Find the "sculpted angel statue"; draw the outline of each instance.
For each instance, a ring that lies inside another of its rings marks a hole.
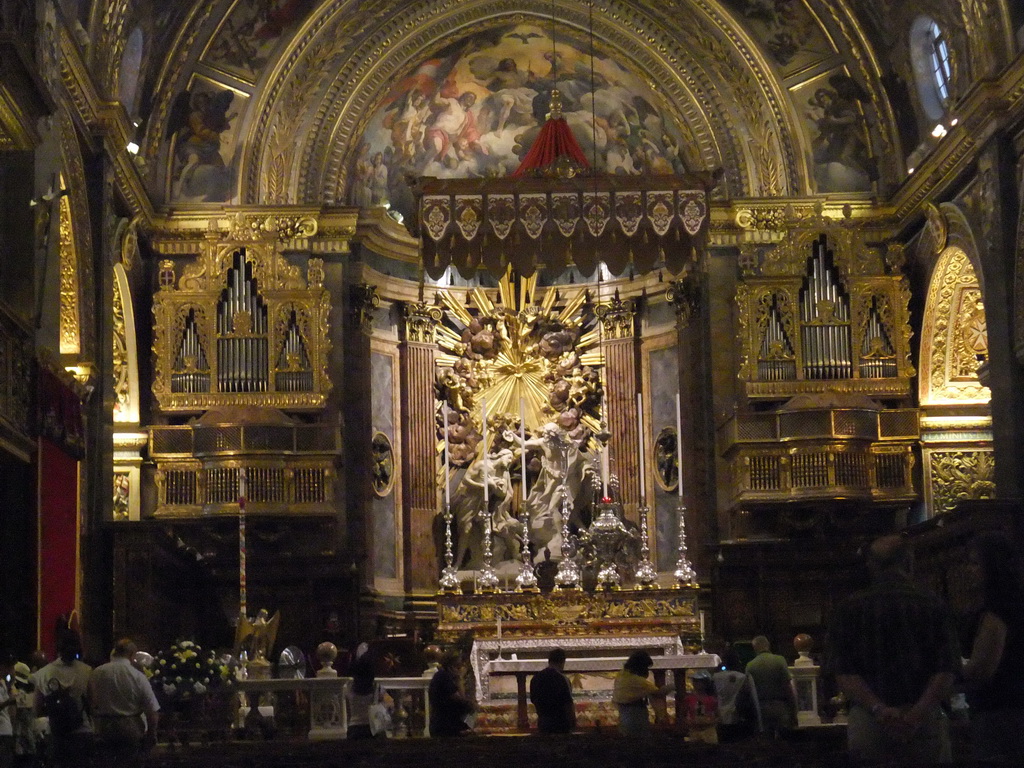
[[[276,612],[272,618],[266,609],[260,609],[255,619],[251,620],[243,614],[240,619],[236,632],[235,645],[236,653],[246,652],[249,660],[266,662],[274,645],[280,621],[280,612]]]

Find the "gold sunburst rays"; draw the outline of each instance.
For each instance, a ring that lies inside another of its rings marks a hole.
[[[556,288],[538,289],[536,275],[519,279],[509,269],[495,288],[475,287],[467,294],[439,291],[439,301],[450,321],[439,329],[437,366],[452,371],[462,383],[461,413],[480,438],[482,403],[487,401],[488,444],[500,439],[501,429],[518,427],[521,403],[527,431],[532,434],[569,407],[577,408],[581,424],[596,433],[600,428],[599,410],[592,396],[601,389],[600,376],[593,371],[604,366],[600,332],[588,326],[586,306],[590,296],[584,287],[562,296]]]

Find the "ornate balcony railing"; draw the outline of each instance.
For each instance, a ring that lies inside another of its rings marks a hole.
[[[325,425],[234,424],[178,426],[150,426],[150,456],[156,464],[157,502],[154,517],[237,514],[241,472],[245,471],[247,510],[257,514],[333,514],[335,476],[334,459],[339,451],[340,438],[337,428]]]
[[[734,503],[860,499],[866,501],[907,501],[916,497],[913,479],[914,456],[913,447],[920,433],[917,409],[876,410],[859,408],[822,408],[790,411],[738,414],[720,428],[720,439],[731,468],[731,496]]]

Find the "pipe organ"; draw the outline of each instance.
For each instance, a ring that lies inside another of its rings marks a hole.
[[[910,362],[909,290],[902,275],[888,267],[885,248],[854,241],[854,232],[839,229],[825,234],[803,233],[790,237],[766,255],[756,271],[741,281],[737,295],[740,329],[741,377],[747,398],[761,400],[783,400],[795,395],[829,391],[889,398],[909,396],[913,369]]]
[[[194,261],[183,266],[169,259],[161,263],[160,287],[154,298],[154,348],[155,366],[153,390],[162,412],[197,413],[212,407],[232,405],[258,405],[290,410],[319,410],[332,386],[327,375],[329,296],[323,285],[323,268],[321,259],[307,259],[306,277],[271,244],[259,242],[242,244],[223,243],[211,245]]]
[[[755,507],[771,509],[782,501],[817,504],[841,499],[894,504],[915,500],[914,471],[920,429],[917,408],[908,407],[914,371],[910,363],[909,289],[898,267],[901,255],[897,246],[866,242],[862,232],[839,226],[826,229],[794,231],[747,269],[737,289],[741,386],[748,402],[757,402],[757,408],[741,409],[719,428],[719,441],[730,467],[730,497],[736,520]]]

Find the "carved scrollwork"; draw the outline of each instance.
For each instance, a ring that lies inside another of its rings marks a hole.
[[[405,336],[407,341],[426,344],[435,344],[437,328],[443,318],[443,310],[439,307],[420,302],[406,304],[404,308],[405,326]]]
[[[697,272],[690,271],[680,280],[670,281],[666,294],[666,299],[675,309],[678,323],[681,328],[687,327],[692,319],[698,315],[702,308],[703,300],[702,282]]]
[[[636,313],[636,305],[634,301],[628,300],[623,300],[616,294],[610,301],[598,304],[595,308],[595,313],[602,324],[603,331],[606,339],[612,340],[633,338],[634,332],[634,324]]]
[[[283,241],[313,237],[318,232],[318,223],[316,219],[306,216],[262,215],[239,213],[233,217],[229,234],[230,239],[241,242],[255,242],[269,240]]]
[[[774,208],[766,208],[750,209],[742,208],[738,210],[735,216],[735,221],[738,226],[744,229],[768,231],[780,231],[785,228],[786,218],[785,210],[779,206]]]
[[[960,500],[971,499],[987,499],[996,497],[994,453],[990,450],[958,450],[954,451],[933,451],[930,455],[930,461],[933,515],[952,511]]]

